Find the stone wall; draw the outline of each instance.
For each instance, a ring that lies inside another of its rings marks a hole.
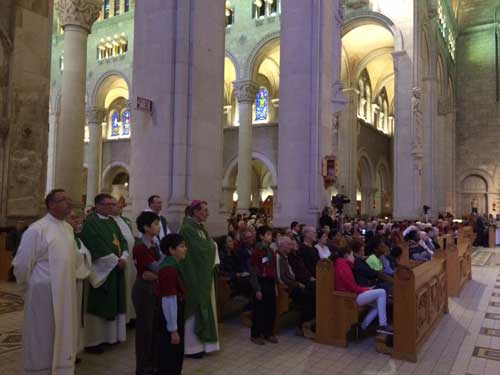
[[[0,151],[1,185],[1,209],[0,220],[3,225],[18,217],[35,218],[42,212],[45,181],[46,177],[46,165],[48,126],[50,58],[51,53],[50,43],[52,19],[52,1],[4,1],[0,1],[0,40],[0,95],[2,127]]]
[[[499,208],[500,200],[500,172],[498,168],[500,160],[500,150],[498,141],[500,137],[500,108],[496,92],[497,86],[497,81],[495,69],[496,60],[495,55],[495,26],[492,22],[494,13],[493,1],[477,1],[468,0],[459,11],[459,21],[461,21],[461,33],[458,40],[457,51],[457,144],[456,152],[457,166],[457,175],[456,182],[458,203],[456,209],[457,214],[464,214],[470,212],[472,199],[477,199],[482,207],[478,207],[479,211],[487,211],[495,215],[494,204]],[[480,189],[473,191],[468,188],[464,189],[464,181],[470,176],[476,176],[485,182],[487,191]]]

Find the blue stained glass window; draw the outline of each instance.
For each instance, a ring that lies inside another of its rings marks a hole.
[[[268,117],[268,95],[269,97],[268,90],[265,88],[260,88],[256,96],[255,111],[256,115],[255,116],[255,121],[267,121]]]
[[[112,115],[111,120],[111,137],[116,137],[120,135],[120,125],[119,120],[120,122],[120,117],[118,113],[116,112],[115,111]]]
[[[123,129],[122,130],[122,136],[129,136],[130,134],[130,111],[125,111],[122,116]]]
[[[108,19],[110,15],[110,0],[105,0],[104,3],[104,13],[103,17],[104,19]]]

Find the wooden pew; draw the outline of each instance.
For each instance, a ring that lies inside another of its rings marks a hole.
[[[6,233],[1,231],[0,236],[0,281],[8,281],[9,271],[11,267],[12,259],[12,253],[6,250]]]
[[[323,344],[347,347],[348,341],[347,336],[352,326],[359,323],[360,309],[356,302],[356,295],[352,293],[342,292],[336,291],[334,283],[335,277],[335,270],[331,260],[320,260],[317,265],[316,286],[316,342]]]
[[[402,254],[400,260],[400,264],[412,268],[418,266],[421,262],[410,259],[409,252],[409,245],[408,241],[403,241],[400,245],[400,246],[402,250]]]
[[[488,228],[488,244],[489,248],[495,248],[496,246],[496,233],[497,227],[495,226],[490,225]]]
[[[216,288],[217,314],[218,322],[221,323],[223,322],[224,312],[224,306],[230,301],[231,297],[231,291],[230,280],[228,277],[220,275],[217,272],[215,276],[216,284]]]
[[[445,259],[434,258],[413,268],[403,266],[398,268],[394,277],[394,337],[392,354],[394,358],[417,362],[418,353],[427,338],[431,333],[442,316],[448,312],[448,301]]]

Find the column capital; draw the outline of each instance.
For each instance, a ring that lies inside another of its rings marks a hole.
[[[55,8],[62,26],[73,25],[80,26],[90,32],[92,25],[98,18],[103,4],[103,0],[55,0]]]
[[[233,81],[233,85],[237,99],[239,103],[249,103],[254,102],[257,93],[259,89],[259,87],[257,83],[251,80],[242,80],[238,81]]]
[[[106,113],[105,109],[98,107],[94,106],[90,106],[86,108],[86,112],[87,122],[90,124],[96,124],[101,125],[104,120]]]
[[[127,100],[124,102],[124,106],[127,110],[131,110],[132,106],[132,100]]]

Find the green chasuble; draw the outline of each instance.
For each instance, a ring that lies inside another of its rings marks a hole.
[[[185,259],[179,263],[179,269],[186,289],[185,312],[185,319],[187,320],[194,315],[195,319],[195,333],[201,342],[215,342],[218,340],[217,335],[217,329],[211,299],[211,295],[214,277],[215,246],[203,225],[198,223],[190,217],[186,217],[183,222],[179,233],[185,240],[188,249]]]
[[[101,219],[95,212],[86,217],[80,237],[91,254],[94,261],[99,258],[112,254],[120,258],[124,251],[128,251],[127,243],[115,221],[110,217],[107,219]],[[110,273],[102,286],[98,288],[90,288],[88,299],[88,303],[87,312],[107,320],[114,320],[117,315],[126,313],[126,302],[125,273],[116,266]]]

